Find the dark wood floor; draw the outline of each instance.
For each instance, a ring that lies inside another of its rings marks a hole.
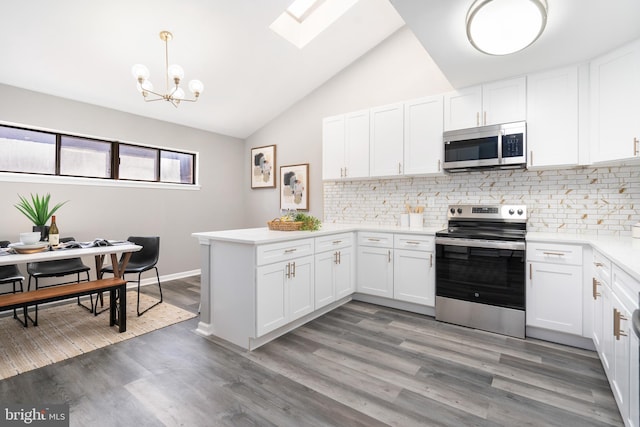
[[[586,426],[623,425],[596,353],[534,340],[520,340],[441,323],[427,317],[358,302],[352,302],[250,353],[194,333],[197,318],[0,382],[0,401],[7,403],[70,403],[72,426],[372,426],[384,425],[407,426]],[[195,312],[199,302],[199,279],[193,278],[164,283],[165,301]]]

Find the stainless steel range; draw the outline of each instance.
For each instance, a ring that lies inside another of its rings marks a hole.
[[[521,338],[525,337],[525,291],[526,273],[525,240],[527,216],[526,205],[452,205],[448,211],[448,228],[436,233],[436,302],[435,307],[436,319],[447,322]]]

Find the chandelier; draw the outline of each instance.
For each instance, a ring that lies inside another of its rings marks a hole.
[[[204,89],[203,83],[199,80],[191,80],[188,85],[189,89],[193,95],[193,99],[189,99],[185,98],[185,92],[179,85],[184,76],[184,71],[181,66],[175,64],[169,65],[168,52],[168,43],[173,37],[172,33],[168,31],[161,31],[159,35],[161,40],[165,41],[166,92],[162,93],[154,91],[153,86],[149,79],[149,71],[147,67],[141,64],[137,64],[132,67],[132,73],[137,81],[137,89],[143,95],[145,102],[164,100],[170,102],[176,109],[182,101],[191,102],[196,102]],[[169,84],[172,80],[173,85]]]

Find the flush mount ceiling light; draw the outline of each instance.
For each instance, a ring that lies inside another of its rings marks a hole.
[[[185,101],[190,102],[196,102],[203,91],[204,87],[203,83],[199,80],[191,80],[188,85],[189,89],[193,95],[193,99],[186,99],[184,90],[179,85],[184,76],[184,70],[179,65],[175,64],[169,65],[168,50],[168,43],[173,37],[172,33],[168,31],[161,31],[159,35],[161,40],[165,42],[166,91],[163,93],[155,92],[149,78],[150,73],[147,67],[141,64],[137,64],[132,67],[132,73],[137,80],[137,89],[143,95],[145,102],[164,100],[169,102],[177,108],[181,102]],[[172,80],[173,85],[169,84]]]
[[[466,19],[466,26],[467,36],[472,45],[481,52],[492,55],[505,55],[517,52],[531,45],[542,33],[546,25],[547,17],[547,5],[546,0],[476,0],[469,9]]]

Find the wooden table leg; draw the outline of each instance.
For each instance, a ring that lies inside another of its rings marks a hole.
[[[119,288],[120,297],[119,306],[119,332],[126,332],[126,283]]]

